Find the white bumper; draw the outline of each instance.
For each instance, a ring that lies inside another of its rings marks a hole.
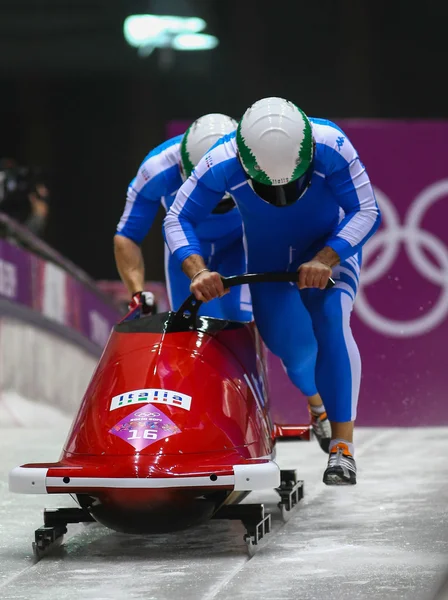
[[[234,491],[252,491],[277,488],[280,484],[280,469],[274,461],[242,465],[236,465],[232,468],[235,474],[215,477],[207,476],[179,477],[165,478],[112,478],[78,477],[58,477],[48,476],[48,468],[17,467],[9,473],[9,490],[16,493],[27,494],[45,494],[51,492],[51,488],[66,488],[68,493],[72,493],[73,489],[112,488],[145,489],[176,488],[233,486]]]

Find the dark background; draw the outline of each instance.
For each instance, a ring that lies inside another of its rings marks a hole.
[[[253,0],[0,0],[0,156],[12,156],[23,164],[38,164],[50,170],[52,201],[46,240],[97,279],[117,279],[111,242],[125,202],[126,188],[146,153],[165,139],[166,122],[171,119],[194,119],[206,112],[223,112],[239,118],[247,106],[262,96],[279,95],[293,100],[310,115],[328,118],[447,118],[446,82],[448,2],[436,0],[417,4],[399,1],[327,0],[314,2]],[[207,32],[219,37],[219,47],[209,52],[178,52],[158,50],[144,60],[125,42],[121,27],[126,16],[136,13],[174,14],[184,16],[200,16],[208,22]],[[144,245],[148,279],[163,280],[161,213]]]

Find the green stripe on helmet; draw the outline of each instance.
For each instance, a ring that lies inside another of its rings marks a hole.
[[[299,152],[298,163],[293,172],[291,180],[292,182],[302,176],[307,170],[312,162],[313,152],[312,130],[310,121],[306,115],[299,107],[295,105],[298,110],[301,114],[305,125],[304,135]]]
[[[294,104],[297,109],[303,118],[304,126],[303,138],[297,159],[297,165],[292,173],[290,181],[294,181],[303,175],[311,165],[313,154],[313,144],[311,123],[306,115],[298,106]],[[247,172],[251,178],[260,183],[267,185],[272,185],[272,181],[269,177],[266,172],[261,169],[257,163],[254,155],[245,142],[241,129],[242,119],[238,124],[236,138],[238,151],[242,162]]]
[[[188,138],[192,126],[191,124],[185,133],[182,139],[181,146],[181,160],[183,169],[186,177],[189,177],[193,171],[195,166],[192,162],[187,148]]]
[[[247,172],[251,178],[260,183],[267,185],[272,185],[272,181],[264,171],[257,164],[255,157],[250,149],[246,144],[241,132],[241,121],[240,121],[237,128],[236,138],[237,146],[241,160]]]

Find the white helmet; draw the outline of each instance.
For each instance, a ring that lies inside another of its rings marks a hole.
[[[306,172],[311,163],[313,155],[313,141],[310,121],[303,111],[290,101],[275,97],[261,99],[254,103],[244,114],[238,126],[237,133],[237,145],[240,158],[244,169],[251,179],[266,185],[284,185],[298,178]]]
[[[186,177],[190,176],[193,170],[203,156],[215,143],[219,139],[223,136],[234,131],[237,126],[237,121],[226,115],[217,113],[213,113],[202,116],[192,123],[185,133],[181,143],[181,162],[184,173]]]

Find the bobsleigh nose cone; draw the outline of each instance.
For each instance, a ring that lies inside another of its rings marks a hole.
[[[215,503],[204,499],[195,497],[190,493],[174,492],[163,490],[154,494],[153,490],[150,496],[143,494],[129,494],[130,490],[115,490],[88,509],[95,520],[107,527],[118,532],[134,534],[159,533],[166,533],[184,529],[207,522],[212,516],[215,509]]]

